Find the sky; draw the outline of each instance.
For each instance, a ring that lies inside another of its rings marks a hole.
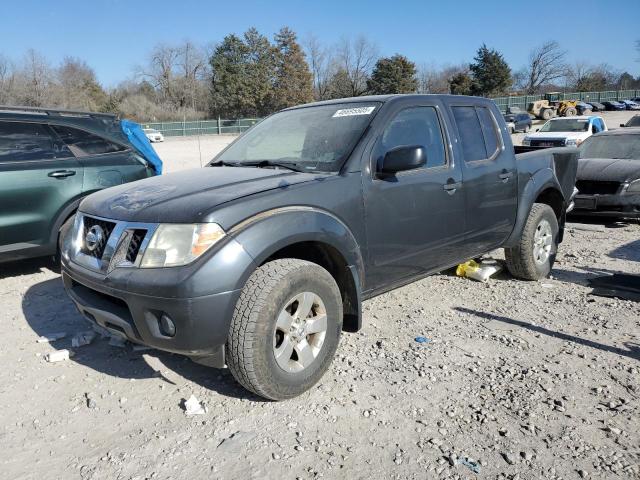
[[[302,41],[311,34],[327,45],[335,44],[343,37],[354,38],[362,33],[376,43],[381,55],[403,54],[416,63],[439,65],[469,63],[482,42],[501,52],[514,71],[525,65],[531,49],[547,40],[557,40],[567,52],[569,62],[584,61],[594,64],[607,63],[617,69],[640,76],[640,54],[635,49],[635,41],[640,39],[640,0],[617,0],[611,3],[600,0],[562,1],[483,1],[375,0],[265,1],[243,0],[236,1],[150,0],[143,2],[132,0],[23,0],[1,3],[3,21],[0,31],[0,54],[18,61],[27,49],[32,48],[43,54],[55,65],[66,56],[80,57],[93,67],[101,83],[110,87],[131,76],[136,66],[143,64],[153,46],[159,43],[176,43],[187,39],[202,45],[218,42],[229,33],[240,34],[253,26],[269,37],[285,24],[296,31]]]

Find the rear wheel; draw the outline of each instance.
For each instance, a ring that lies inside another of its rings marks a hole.
[[[283,400],[299,395],[313,386],[328,369],[337,348],[342,328],[342,301],[340,291],[333,277],[323,268],[311,262],[295,259],[281,259],[264,264],[253,273],[242,291],[234,312],[226,348],[229,369],[238,382],[250,391],[271,400]]]
[[[564,116],[573,116],[577,115],[577,109],[574,107],[569,107],[565,109]]]
[[[543,120],[547,120],[551,119],[554,115],[554,113],[555,113],[553,109],[547,108],[548,109],[544,109],[541,113],[541,116]]]
[[[557,240],[559,228],[555,213],[551,207],[545,204],[534,203],[524,227],[519,244],[515,247],[505,249],[506,264],[509,271],[515,277],[526,280],[538,280],[548,276],[554,263],[557,250]]]

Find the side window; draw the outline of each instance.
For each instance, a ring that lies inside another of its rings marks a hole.
[[[52,136],[51,132],[46,125],[34,123],[8,122],[0,122],[0,162],[13,162],[41,160],[69,157],[72,156],[68,149],[56,139]]]
[[[386,152],[400,146],[418,145],[426,148],[427,158],[426,168],[442,166],[446,164],[446,154],[440,124],[435,107],[414,107],[400,111],[390,122],[383,133],[376,151],[376,159],[381,162]]]
[[[96,135],[71,127],[56,125],[52,125],[52,127],[62,140],[77,157],[81,157],[116,152],[125,150],[125,148]]]
[[[497,130],[494,119],[488,108],[484,107],[477,107],[476,109],[481,125],[485,142],[486,149],[488,157],[491,157],[498,149],[498,137],[499,133]]]
[[[485,145],[484,137],[478,116],[474,107],[468,106],[453,106],[452,109],[455,121],[457,125],[464,156],[466,162],[481,160],[488,158],[487,151]]]

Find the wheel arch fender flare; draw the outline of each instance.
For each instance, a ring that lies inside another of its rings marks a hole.
[[[511,234],[505,243],[504,247],[513,247],[518,244],[527,219],[533,205],[541,194],[546,190],[551,189],[556,190],[562,197],[562,190],[554,172],[551,168],[545,168],[537,171],[531,175],[525,185],[520,192],[515,224]],[[564,220],[564,214],[562,214],[559,223]]]

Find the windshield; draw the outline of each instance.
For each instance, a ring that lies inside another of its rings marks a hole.
[[[620,134],[616,135],[611,135],[593,136],[584,141],[580,147],[580,158],[606,158],[619,159],[640,160],[640,134]]]
[[[580,132],[588,130],[589,123],[587,119],[559,119],[549,121],[539,130],[542,132]]]
[[[636,115],[630,119],[625,125],[628,127],[636,126],[640,126],[640,115]]]
[[[254,165],[260,162],[270,162],[290,165],[301,171],[315,171],[334,172],[339,171],[342,165],[355,146],[380,104],[376,102],[361,102],[307,107],[279,112],[267,118],[248,131],[228,148],[213,160],[225,164]]]

